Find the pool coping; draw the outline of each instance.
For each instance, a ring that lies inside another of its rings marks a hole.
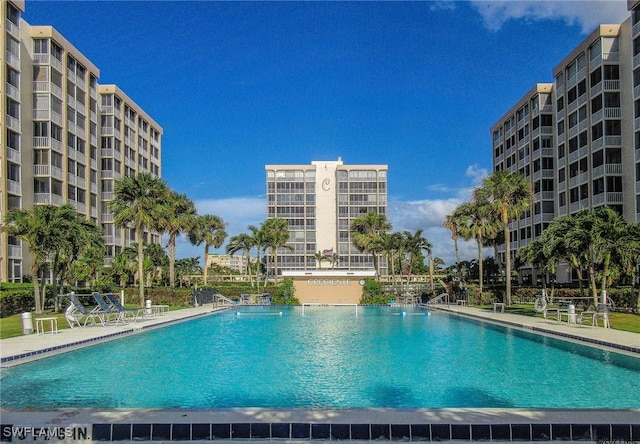
[[[158,442],[176,440],[254,442],[258,441],[317,442],[341,440],[364,441],[378,440],[397,441],[488,441],[492,442],[581,441],[640,442],[640,409],[616,410],[588,409],[499,409],[471,408],[459,409],[282,409],[246,408],[193,410],[185,409],[57,409],[38,411],[1,409],[0,441],[24,440],[19,436],[12,436],[13,432],[33,433],[38,430],[48,433],[62,433],[67,441],[119,441],[145,440]],[[71,342],[51,350],[46,348],[14,355],[8,365],[14,365],[137,333],[219,312],[201,307],[197,311],[170,319],[158,319],[147,325],[139,325],[91,338]],[[452,314],[581,343],[637,356],[640,349],[602,340],[595,341],[573,334],[510,320],[503,315],[442,306],[434,308]]]
[[[190,410],[162,409],[113,409],[109,410],[67,409],[40,411],[2,411],[2,441],[21,440],[19,433],[35,433],[40,430],[73,436],[73,440],[102,441],[165,441],[186,440],[193,441],[258,442],[271,441],[316,442],[346,440],[358,441],[462,441],[519,442],[547,441],[640,442],[640,409],[622,410],[489,409],[327,409],[248,409]]]

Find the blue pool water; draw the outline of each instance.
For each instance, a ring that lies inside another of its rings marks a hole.
[[[268,307],[221,313],[26,364],[2,370],[0,407],[11,409],[75,407],[100,408],[231,408],[254,407],[285,408],[453,408],[457,407],[542,408],[597,408],[612,409],[640,407],[640,359],[634,358],[436,312],[426,315],[424,311],[389,307],[360,307],[356,316],[354,307],[306,307],[303,316],[300,308],[278,308]]]

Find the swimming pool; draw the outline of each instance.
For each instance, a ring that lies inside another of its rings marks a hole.
[[[306,307],[303,316],[301,308],[279,308],[267,307],[225,312],[88,348],[1,370],[2,388],[1,407],[9,409],[40,409],[66,407],[105,408],[236,408],[253,407],[276,408],[442,408],[468,407],[501,408],[563,408],[624,409],[640,407],[640,359],[436,312],[428,315],[424,311],[390,307],[360,307],[357,316],[353,307]]]

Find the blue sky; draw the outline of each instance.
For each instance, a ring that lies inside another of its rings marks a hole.
[[[600,23],[619,23],[627,18],[626,1],[499,1],[343,2],[87,1],[27,0],[24,18],[31,25],[52,25],[101,70],[100,84],[116,84],[163,127],[163,177],[173,190],[184,193],[195,201],[200,214],[217,214],[227,222],[230,236],[247,231],[248,224],[258,224],[265,219],[265,164],[308,164],[313,160],[334,160],[341,156],[346,164],[387,164],[389,168],[389,217],[395,231],[422,229],[433,246],[433,253],[450,264],[456,260],[449,232],[441,227],[444,216],[469,198],[470,192],[491,169],[490,126],[538,82],[552,82],[552,68]],[[178,257],[202,256],[204,248],[191,246],[184,238],[179,242]],[[461,245],[462,258],[471,259],[476,255],[474,244]]]

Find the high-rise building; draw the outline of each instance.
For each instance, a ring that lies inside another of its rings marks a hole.
[[[161,176],[161,127],[115,85],[99,85],[100,70],[57,31],[52,26],[31,26],[21,18],[26,3],[22,0],[8,0],[0,3],[0,52],[6,56],[1,60],[5,81],[0,82],[2,97],[0,115],[0,214],[2,220],[10,209],[29,209],[36,205],[55,205],[70,204],[81,214],[103,227],[107,249],[107,261],[134,241],[131,230],[114,229],[107,203],[113,198],[113,183],[118,178],[144,171]],[[0,281],[21,281],[24,274],[29,272],[30,257],[28,249],[19,239],[0,233]],[[150,233],[149,242],[159,241],[159,237]]]
[[[358,250],[351,241],[350,229],[351,223],[356,217],[370,213],[387,216],[387,165],[345,165],[340,157],[337,161],[314,161],[309,165],[266,165],[267,201],[267,218],[283,218],[288,222],[290,235],[287,248],[278,250],[278,267],[282,270],[312,270],[320,268],[316,256],[318,252],[328,258],[335,257],[340,259],[332,266],[343,269],[360,270],[373,268],[372,256]],[[381,274],[387,273],[386,261],[381,260],[379,265]]]
[[[511,224],[511,251],[515,255],[517,250],[539,236],[554,217],[573,214],[582,209],[591,209],[607,206],[615,210],[628,222],[640,221],[640,21],[639,2],[628,2],[633,16],[621,24],[600,25],[552,69],[554,82],[536,85],[491,127],[494,169],[520,173],[529,179],[536,198],[532,208]],[[571,281],[569,267],[558,271],[558,280]],[[525,270],[521,277],[525,282],[535,277],[535,270]],[[503,261],[505,248],[498,250]]]

